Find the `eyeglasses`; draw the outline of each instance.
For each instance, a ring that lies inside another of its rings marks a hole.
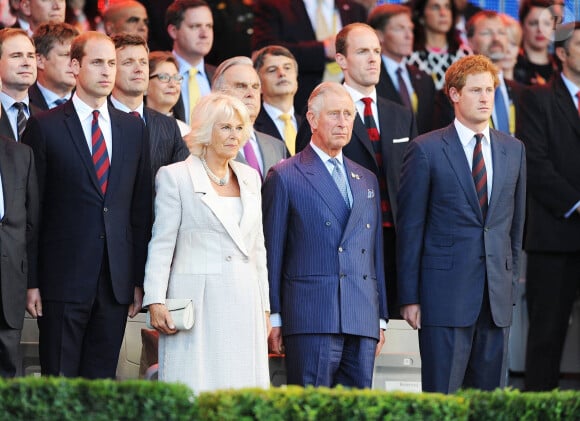
[[[183,75],[179,74],[171,75],[167,73],[161,73],[159,74],[152,75],[148,78],[151,79],[157,77],[161,82],[166,83],[167,83],[171,80],[172,80],[176,82],[180,82],[184,79]]]

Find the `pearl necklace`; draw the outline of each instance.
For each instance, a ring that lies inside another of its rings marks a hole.
[[[220,186],[225,186],[229,181],[230,176],[229,167],[225,176],[225,177],[221,178],[215,175],[210,169],[207,164],[206,160],[202,157],[203,158],[200,158],[202,164],[205,170],[211,181]]]

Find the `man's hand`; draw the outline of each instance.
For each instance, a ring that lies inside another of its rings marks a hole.
[[[401,307],[401,315],[413,329],[421,329],[421,313],[419,304],[411,304],[407,305]]]
[[[376,348],[375,357],[378,357],[385,343],[386,338],[385,337],[384,331],[383,329],[379,329],[380,334],[378,343],[377,344]]]
[[[284,351],[282,338],[281,331],[281,327],[274,327],[271,331],[268,338],[268,348],[270,353],[277,354],[282,354]]]
[[[129,309],[128,314],[130,318],[134,318],[140,311],[142,307],[143,301],[144,292],[142,287],[137,287],[137,285],[134,289],[134,298],[133,302],[129,307]]]
[[[149,307],[150,318],[151,326],[155,328],[159,332],[169,335],[177,333],[177,329],[176,329],[170,314],[165,305],[166,304],[155,303],[157,304],[150,304]]]
[[[27,290],[27,300],[26,309],[29,314],[34,318],[42,317],[42,303],[40,293],[38,288],[32,288]]]

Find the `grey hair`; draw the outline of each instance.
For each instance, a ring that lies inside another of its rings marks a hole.
[[[346,90],[343,85],[335,82],[324,82],[315,87],[308,99],[308,111],[313,113],[314,115],[318,117],[323,106],[323,104],[326,94],[331,92],[335,93],[346,94],[350,99],[350,96]]]
[[[228,120],[235,116],[241,119],[243,126],[240,147],[244,145],[251,135],[252,125],[247,107],[238,99],[229,95],[218,93],[211,93],[201,99],[192,111],[191,116],[191,132],[185,136],[185,142],[191,154],[200,156],[205,146],[211,144],[214,125],[221,120]]]
[[[227,70],[233,66],[240,65],[245,65],[249,66],[253,68],[253,64],[252,60],[248,57],[244,56],[236,56],[228,59],[222,62],[217,68],[212,79],[212,92],[217,92],[222,91],[226,88],[224,81],[224,74]]]

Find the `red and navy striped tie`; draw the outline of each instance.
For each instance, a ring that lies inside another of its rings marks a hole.
[[[476,142],[473,154],[472,172],[479,204],[482,212],[483,220],[485,220],[488,207],[487,182],[487,175],[485,163],[482,151],[481,141],[483,137],[482,133],[475,134]]]
[[[106,192],[107,188],[110,163],[105,141],[103,134],[98,123],[99,111],[94,109],[91,128],[92,142],[92,157],[96,172],[99,185],[104,196]]]

